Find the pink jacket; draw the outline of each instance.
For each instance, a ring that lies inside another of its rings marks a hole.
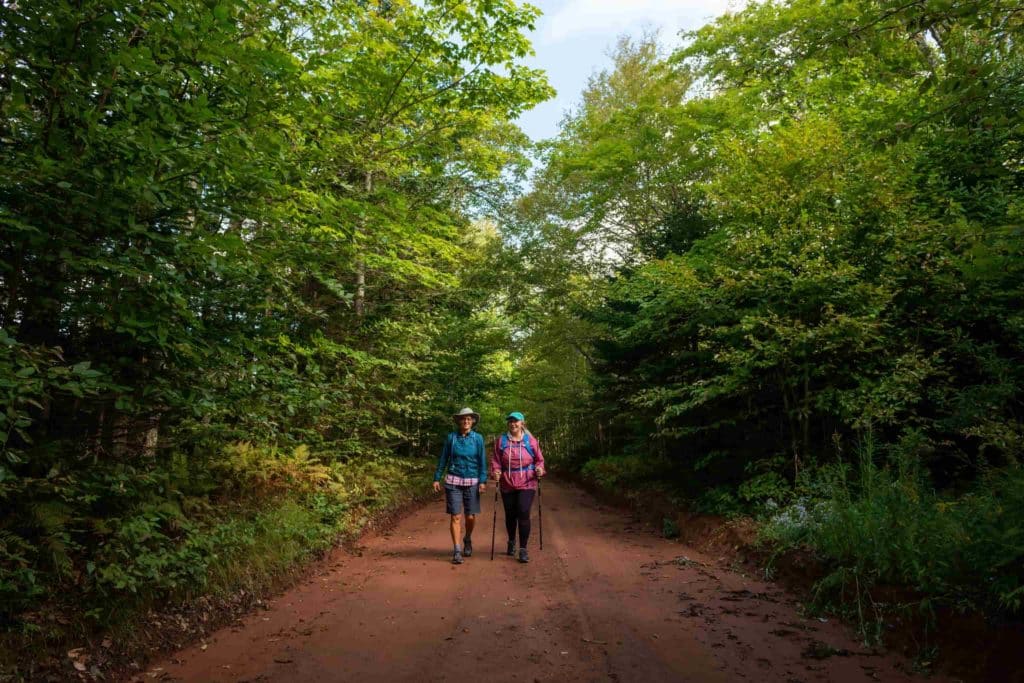
[[[494,449],[491,460],[491,472],[501,470],[500,485],[502,491],[533,489],[537,488],[536,468],[545,468],[543,455],[537,440],[532,434],[526,433],[523,439],[529,439],[529,450],[523,441],[514,441],[506,434],[501,435],[495,440]]]

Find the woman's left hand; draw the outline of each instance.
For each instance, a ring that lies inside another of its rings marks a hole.
[[[538,477],[542,477],[545,476],[545,470],[543,467],[539,467],[536,469]]]

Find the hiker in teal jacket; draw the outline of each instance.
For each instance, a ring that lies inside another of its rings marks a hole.
[[[473,429],[481,417],[469,408],[464,408],[453,416],[458,428],[446,437],[434,478],[433,486],[435,491],[440,492],[442,474],[447,470],[443,484],[446,497],[446,511],[451,516],[450,529],[454,547],[452,562],[461,565],[463,558],[472,556],[472,537],[476,516],[480,511],[480,494],[486,490],[487,470],[487,460],[483,437]],[[465,536],[461,535],[461,515],[465,513]]]

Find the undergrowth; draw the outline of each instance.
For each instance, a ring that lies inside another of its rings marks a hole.
[[[660,500],[659,507],[687,508],[693,512],[733,517],[745,512],[744,503],[750,499],[746,494],[745,484],[737,491],[735,487],[725,485],[705,487],[698,481],[681,480],[676,465],[671,458],[641,452],[610,455],[587,460],[579,470],[582,478],[602,491],[635,502]],[[670,537],[679,533],[669,528],[666,532]]]
[[[853,612],[866,641],[878,641],[884,616],[894,610],[909,610],[929,625],[937,607],[1020,616],[1024,599],[1024,470],[1016,466],[987,472],[970,492],[955,498],[941,495],[931,487],[916,454],[895,450],[883,458],[869,439],[861,446],[857,468],[841,463],[824,467],[804,483],[795,501],[774,514],[762,529],[762,539],[779,551],[807,548],[827,566],[829,572],[814,586],[817,604]]]
[[[23,517],[5,519],[0,529],[0,659],[0,669],[26,674],[25,662],[36,655],[108,634],[124,642],[136,638],[135,627],[148,611],[242,590],[258,595],[300,564],[345,538],[358,534],[372,516],[411,499],[418,484],[425,483],[433,463],[385,456],[343,463],[325,454],[313,454],[305,447],[282,449],[237,442],[205,462],[177,455],[151,463],[145,472],[122,465],[91,468],[42,481],[20,480],[22,494],[36,498]]]
[[[667,459],[649,455],[628,454],[596,458],[586,462],[581,469],[582,476],[608,491],[625,491],[646,484],[655,484],[663,481],[666,473],[670,471],[671,464]]]

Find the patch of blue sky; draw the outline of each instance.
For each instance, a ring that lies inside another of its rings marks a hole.
[[[535,142],[557,135],[559,122],[576,105],[589,77],[611,65],[610,52],[623,34],[638,37],[645,32],[658,32],[665,47],[670,48],[680,44],[679,32],[695,30],[727,11],[737,11],[747,3],[742,0],[532,0],[532,4],[544,12],[530,36],[537,54],[527,60],[527,65],[546,71],[551,85],[558,91],[556,97],[523,114],[519,119],[519,125]]]

